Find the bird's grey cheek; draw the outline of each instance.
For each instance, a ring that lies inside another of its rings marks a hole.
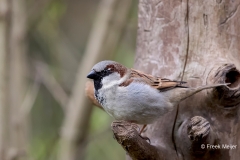
[[[107,85],[111,83],[116,82],[116,84],[118,80],[119,81],[121,77],[120,77],[119,73],[113,72],[115,73],[109,74],[111,75],[106,76],[102,79],[102,83],[103,85]]]

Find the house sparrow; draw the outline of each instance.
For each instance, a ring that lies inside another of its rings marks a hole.
[[[220,84],[205,86],[194,88],[189,88],[181,85],[186,82],[178,81],[173,81],[165,78],[155,77],[134,69],[129,69],[122,65],[116,62],[106,60],[95,64],[90,72],[86,78],[93,79],[94,83],[95,93],[95,97],[102,106],[106,112],[117,120],[123,120],[135,123],[144,125],[152,123],[157,119],[166,113],[172,110],[176,104],[190,96],[202,90],[221,86],[225,86],[228,84]]]

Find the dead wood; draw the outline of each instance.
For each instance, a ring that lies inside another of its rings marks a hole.
[[[150,144],[147,140],[140,136],[138,131],[136,129],[139,127],[136,127],[137,125],[132,124],[128,122],[122,121],[114,121],[111,126],[113,131],[114,135],[115,138],[118,142],[126,151],[133,159],[140,160],[152,160],[163,159],[163,154],[158,152],[158,149],[154,146]]]

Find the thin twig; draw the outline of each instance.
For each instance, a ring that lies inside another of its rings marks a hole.
[[[58,103],[59,101],[59,103],[64,111],[66,111],[66,108],[68,100],[68,96],[64,90],[51,73],[50,74],[49,67],[43,62],[39,62],[39,60],[36,64],[37,73],[41,76],[39,77],[42,82],[53,96]]]
[[[39,91],[40,85],[37,79],[38,79],[37,76],[36,77],[32,85],[30,86],[29,87],[29,88],[24,99],[22,104],[20,108],[20,113],[23,115],[20,117],[25,117],[27,114],[29,117],[29,114],[32,108],[37,97]]]

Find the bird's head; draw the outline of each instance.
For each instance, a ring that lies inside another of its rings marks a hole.
[[[128,70],[127,68],[119,63],[115,62],[116,61],[104,60],[106,61],[102,61],[94,65],[92,69],[88,75],[87,74],[87,78],[92,79],[93,79],[94,83],[95,90],[101,89],[103,85],[107,86],[117,84],[119,84],[124,76],[125,76]]]

